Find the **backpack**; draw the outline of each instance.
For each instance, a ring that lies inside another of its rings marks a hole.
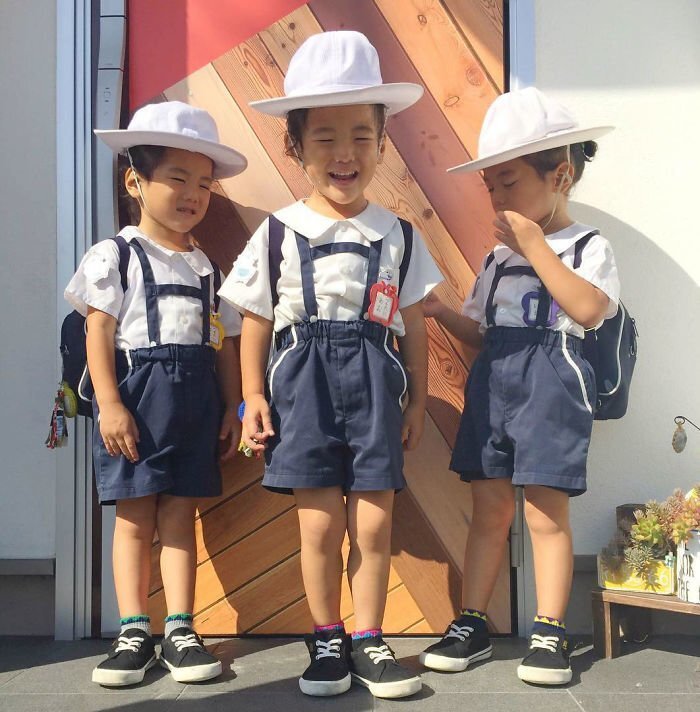
[[[621,301],[615,316],[604,320],[599,327],[585,330],[583,348],[584,357],[592,366],[596,380],[596,401],[594,409],[594,420],[619,419],[625,415],[629,397],[630,385],[637,357],[637,340],[638,334],[635,321]],[[584,248],[597,231],[592,231],[575,242],[573,269],[580,267]],[[514,267],[503,270],[508,274],[525,274],[538,277],[531,267]],[[542,298],[538,317],[545,316],[549,309],[549,304]],[[495,258],[492,251],[486,258],[484,272]],[[497,284],[495,279],[491,287],[491,301]],[[542,285],[543,294],[549,295]]]
[[[625,415],[627,408],[631,381],[637,358],[637,343],[638,333],[635,320],[620,300],[616,316],[606,319],[598,328],[585,330],[583,350],[584,356],[592,366],[596,377],[597,394],[594,418],[598,420],[619,419]],[[590,233],[578,240],[575,246],[574,268],[580,266],[582,252],[588,242],[595,233]]]
[[[87,368],[86,337],[86,318],[75,309],[65,317],[61,326],[60,349],[62,364],[62,378],[77,396],[77,413],[86,417],[93,417],[91,401],[92,397],[92,391]],[[118,235],[112,238],[117,244],[119,251],[119,270],[122,289],[126,293],[127,285],[127,272],[130,255],[129,245],[123,237]]]

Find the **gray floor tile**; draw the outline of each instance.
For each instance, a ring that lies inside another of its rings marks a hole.
[[[386,712],[393,710],[425,712],[521,712],[525,710],[546,710],[556,712],[580,712],[580,708],[574,699],[564,690],[549,690],[545,692],[537,691],[533,693],[443,693],[430,694],[425,692],[414,697],[400,700],[375,700],[375,711]]]
[[[653,694],[622,694],[618,693],[596,694],[573,694],[584,712],[609,712],[613,710],[617,712],[658,712],[663,709],[675,712],[696,712],[700,707],[700,698],[694,694],[657,693]]]
[[[175,708],[175,697],[157,697],[139,692],[120,690],[105,694],[45,693],[33,694],[29,693],[19,694],[0,694],[0,712],[106,712],[117,709],[121,712],[172,712]]]

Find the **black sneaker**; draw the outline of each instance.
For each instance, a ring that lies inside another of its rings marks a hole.
[[[221,674],[222,670],[221,661],[207,651],[200,637],[190,628],[185,626],[175,630],[161,642],[160,663],[169,670],[175,680],[182,683],[199,682],[211,679]]]
[[[323,631],[305,636],[304,640],[310,655],[311,663],[299,679],[300,690],[305,694],[313,696],[334,696],[345,692],[351,687],[351,678],[348,665],[348,656],[349,640],[347,634],[343,630],[337,631]]]
[[[104,686],[123,686],[136,684],[142,681],[146,671],[156,663],[155,647],[152,637],[141,629],[133,628],[122,632],[113,643],[106,659],[93,670],[92,681]]]
[[[420,677],[411,672],[402,666],[396,661],[394,653],[384,641],[381,636],[351,640],[351,674],[356,681],[367,688],[375,697],[388,698],[400,698],[415,694],[421,689],[422,683]]]
[[[461,616],[450,624],[441,640],[430,646],[419,655],[420,664],[437,671],[452,672],[464,671],[471,663],[492,658],[492,649],[487,630],[477,631],[470,623],[474,622],[472,616]]]
[[[548,685],[559,685],[568,683],[572,677],[572,672],[569,662],[569,650],[568,641],[564,635],[541,635],[534,632],[530,638],[530,650],[519,666],[517,672],[519,678],[524,681],[537,684]]]

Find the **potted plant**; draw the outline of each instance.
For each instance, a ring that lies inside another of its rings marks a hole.
[[[694,537],[700,543],[700,484],[686,495],[681,490],[677,490],[663,502],[650,501],[641,508],[634,511],[634,521],[621,521],[615,536],[598,557],[598,571],[599,585],[605,588],[667,594],[676,593],[676,578],[675,568],[677,554],[682,555],[683,566],[679,567],[679,576],[694,576],[696,568],[700,578],[700,556],[695,557],[688,544]],[[695,584],[686,585],[683,577],[678,590],[689,588],[692,595]],[[695,592],[700,598],[700,582]]]

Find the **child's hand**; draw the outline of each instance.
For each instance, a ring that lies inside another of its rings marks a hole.
[[[255,395],[248,395],[245,400],[245,409],[242,424],[242,441],[248,447],[258,456],[266,447],[266,441],[269,437],[274,435],[270,415],[270,409],[265,397],[261,394]]]
[[[139,457],[136,445],[139,441],[139,432],[131,412],[120,402],[101,404],[99,419],[100,433],[105,444],[108,454],[113,457],[117,457],[122,454],[132,463],[138,461]]]
[[[430,292],[423,302],[423,308],[425,317],[439,318],[441,315],[447,308],[433,292]]]
[[[496,239],[504,244],[520,255],[527,258],[526,253],[531,247],[544,241],[544,233],[538,224],[513,211],[498,211],[493,224],[496,229],[494,235]]]
[[[423,433],[424,427],[425,409],[409,403],[403,415],[402,436],[403,449],[408,451],[414,450],[417,446]]]
[[[220,457],[221,461],[226,461],[232,458],[235,454],[240,441],[242,428],[241,423],[238,417],[237,407],[231,406],[226,408],[223,416],[219,434],[222,447],[226,449]],[[223,443],[229,438],[228,447]]]

